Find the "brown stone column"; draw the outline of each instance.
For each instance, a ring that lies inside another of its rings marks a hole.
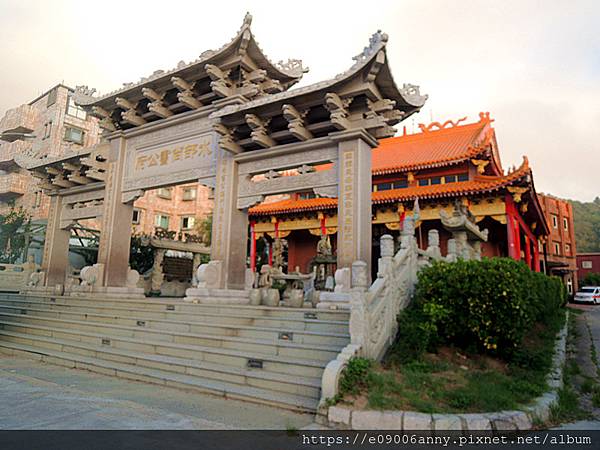
[[[42,269],[45,273],[45,285],[49,287],[53,287],[58,284],[64,285],[66,277],[66,273],[68,265],[68,254],[70,234],[70,229],[60,229],[60,221],[62,206],[62,196],[55,195],[50,198],[50,205],[46,232],[42,265]]]
[[[337,241],[337,268],[350,268],[353,262],[359,260],[367,263],[367,273],[370,279],[371,268],[372,229],[371,190],[371,149],[377,145],[377,141],[364,131],[359,130],[355,131],[338,133],[330,136],[338,142],[339,168],[338,226]]]
[[[220,149],[218,157],[214,202],[211,247],[211,261],[220,261],[222,265],[219,283],[219,288],[234,289],[244,289],[247,250],[248,230],[248,215],[246,210],[238,210],[237,205],[238,175],[237,164],[230,153]]]
[[[129,265],[131,233],[131,227],[133,215],[133,201],[126,203],[122,203],[122,183],[126,149],[126,141],[122,138],[117,138],[111,141],[111,147],[109,152],[103,215],[98,257],[98,263],[103,265],[104,276],[102,285],[108,287],[125,287]]]

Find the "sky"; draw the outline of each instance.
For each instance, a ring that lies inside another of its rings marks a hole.
[[[380,29],[388,34],[388,58],[397,84],[410,83],[419,85],[429,98],[421,112],[404,122],[409,132],[418,130],[417,124],[466,117],[475,122],[480,111],[491,112],[504,168],[521,164],[523,155],[529,156],[537,191],[588,202],[600,194],[600,2],[594,0],[546,1],[423,0],[319,1],[305,0],[298,2],[229,0],[225,2],[132,0],[70,1],[0,0],[0,113],[33,99],[60,81],[70,86],[85,84],[104,94],[160,69],[170,70],[180,61],[193,61],[205,50],[221,47],[237,33],[247,10],[253,15],[252,31],[264,52],[274,61],[299,58],[311,69],[302,80],[302,85],[328,79],[352,66],[352,57],[361,52],[372,34]]]

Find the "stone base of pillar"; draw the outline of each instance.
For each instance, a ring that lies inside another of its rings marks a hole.
[[[216,288],[188,288],[186,292],[185,302],[211,304],[229,304],[250,305],[250,291],[248,290],[220,289]]]

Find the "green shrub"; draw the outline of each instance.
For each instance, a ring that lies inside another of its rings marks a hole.
[[[588,273],[582,281],[582,286],[600,286],[600,273]]]
[[[367,387],[369,374],[372,365],[372,361],[366,358],[352,357],[348,362],[342,373],[339,386],[340,390],[340,394],[344,395],[347,394],[358,394],[363,387]]]
[[[523,263],[507,258],[492,258],[479,261],[438,262],[420,271],[413,307],[399,315],[400,327],[397,348],[415,345],[417,354],[423,347],[447,343],[463,348],[508,356],[518,347],[526,333],[535,322],[548,320],[566,301],[565,289],[560,280],[532,271]],[[420,335],[422,342],[417,341]],[[402,343],[402,338],[408,342]]]

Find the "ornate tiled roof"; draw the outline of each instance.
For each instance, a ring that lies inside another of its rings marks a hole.
[[[420,200],[469,195],[496,191],[507,186],[523,178],[531,175],[528,160],[525,156],[522,165],[513,171],[501,176],[478,176],[469,181],[426,186],[418,186],[406,188],[373,192],[372,197],[373,204],[382,204],[403,201],[411,201],[417,198]],[[250,209],[249,213],[255,216],[318,210],[333,209],[337,208],[337,199],[327,198],[313,198],[315,199],[298,200],[288,199],[267,204],[261,204]]]
[[[423,132],[380,140],[379,146],[373,150],[372,163],[373,174],[378,175],[401,171],[416,170],[448,165],[466,160],[479,154],[489,145],[493,135],[493,131],[490,126],[491,121],[488,114],[480,113],[480,122],[462,125],[458,125],[463,119],[456,122],[447,121],[443,124],[433,123],[427,126],[420,125]]]

